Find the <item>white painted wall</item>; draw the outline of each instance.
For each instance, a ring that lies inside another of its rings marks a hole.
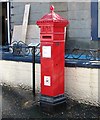
[[[67,67],[65,69],[65,91],[66,95],[75,100],[80,101],[78,102],[88,103],[94,105],[98,105],[98,75],[99,69],[83,68],[75,67],[77,68]],[[2,83],[11,84],[9,85],[16,86],[20,85],[32,88],[32,64],[30,63],[23,62],[19,62],[7,61],[1,60],[0,63],[0,68],[2,68],[2,70],[0,70],[0,79]],[[36,76],[36,90],[40,90],[40,64],[36,64],[36,72],[35,70]]]
[[[1,60],[3,61],[0,61],[0,68],[2,68],[2,70],[0,72],[0,79],[2,83],[10,84],[12,86],[16,86],[21,85],[27,87],[31,87],[32,89],[32,65],[31,63],[19,62],[5,61]],[[38,64],[36,64],[36,72],[35,70],[36,76],[36,89],[38,90],[39,87],[40,89],[40,65]]]
[[[66,84],[65,90],[66,92],[69,96],[71,98],[84,103],[85,101],[85,103],[89,103],[89,102],[93,104],[96,104],[97,106],[98,102],[98,69],[85,68],[81,68],[75,67],[77,68],[73,68],[67,67],[69,68],[65,68],[65,86]]]
[[[0,85],[0,119],[2,119],[2,87]]]

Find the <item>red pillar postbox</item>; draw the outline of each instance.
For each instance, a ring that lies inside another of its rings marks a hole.
[[[66,100],[64,96],[64,64],[65,58],[64,60],[65,51],[64,53],[65,45],[64,47],[65,42],[64,37],[64,28],[68,26],[69,23],[68,20],[65,19],[60,16],[54,12],[54,6],[51,6],[50,9],[51,12],[42,17],[41,19],[37,21],[37,24],[40,28],[40,40],[41,58],[41,95],[40,100],[41,106],[50,106],[50,107],[50,111],[52,107],[51,106],[55,106],[59,104],[60,105],[64,103],[65,103]],[[47,109],[46,110],[47,112]]]

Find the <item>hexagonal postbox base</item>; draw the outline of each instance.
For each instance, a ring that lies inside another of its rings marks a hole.
[[[65,95],[62,95],[54,97],[50,97],[41,95],[40,100],[40,106],[42,111],[49,114],[53,114],[65,111],[66,107],[66,97],[63,96]]]

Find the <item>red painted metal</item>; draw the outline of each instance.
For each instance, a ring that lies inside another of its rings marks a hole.
[[[42,95],[51,96],[57,96],[63,94],[64,94],[64,53],[65,55],[64,51],[65,47],[64,46],[65,42],[64,41],[64,27],[67,27],[69,23],[68,20],[67,20],[63,18],[59,15],[54,12],[54,6],[51,6],[50,9],[51,12],[42,17],[41,19],[37,21],[37,24],[40,28],[40,36],[41,48],[40,46],[41,52],[41,93]]]

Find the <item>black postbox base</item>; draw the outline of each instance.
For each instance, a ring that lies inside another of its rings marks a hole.
[[[40,100],[40,106],[42,111],[49,114],[53,114],[65,111],[66,107],[66,97],[63,96],[65,95],[61,95],[53,97],[52,97],[41,95]]]

